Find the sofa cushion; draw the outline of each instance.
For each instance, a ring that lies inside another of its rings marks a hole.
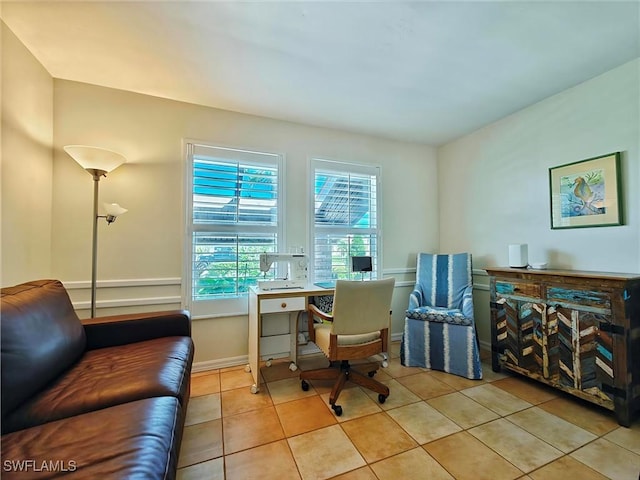
[[[54,280],[39,280],[1,289],[1,319],[1,405],[2,419],[19,405],[32,396],[73,364],[82,354],[85,349],[85,334],[84,329],[61,282]]]
[[[180,403],[172,396],[141,400],[56,421],[4,435],[2,439],[3,479],[22,478],[56,478],[66,470],[65,478],[122,479],[142,478],[149,479],[174,478],[177,466],[177,460],[184,418]]]
[[[193,345],[191,337],[164,337],[157,339],[118,346],[87,351],[74,366],[57,379],[45,390],[14,411],[3,421],[2,428],[3,432],[9,432],[144,398],[164,396],[174,396],[182,403],[188,392],[193,351]]]

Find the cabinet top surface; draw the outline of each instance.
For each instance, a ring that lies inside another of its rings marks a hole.
[[[613,280],[640,280],[640,274],[636,273],[626,273],[608,272],[561,269],[540,269],[522,268],[500,267],[486,267],[485,269],[489,275],[494,276],[504,275],[509,276],[517,276],[523,278],[529,276],[556,276],[582,278],[599,278]]]

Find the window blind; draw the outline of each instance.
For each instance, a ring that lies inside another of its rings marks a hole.
[[[376,276],[378,257],[379,220],[378,209],[378,193],[379,171],[378,167],[372,167],[320,160],[316,160],[312,163],[314,167],[314,197],[313,212],[314,222],[313,233],[314,277],[316,281],[359,278],[362,273],[351,273],[351,256],[371,256],[373,260],[373,270],[372,277]]]
[[[192,302],[242,296],[254,285],[261,274],[259,270],[259,254],[263,252],[275,252],[280,234],[280,172],[282,160],[280,155],[210,146],[189,144],[188,148],[190,164],[189,214],[190,270],[190,294]]]

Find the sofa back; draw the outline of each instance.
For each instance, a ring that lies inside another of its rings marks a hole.
[[[1,359],[1,409],[2,419],[21,404],[72,365],[84,353],[86,341],[84,329],[74,310],[67,292],[61,282],[54,280],[39,280],[1,289],[0,323]]]

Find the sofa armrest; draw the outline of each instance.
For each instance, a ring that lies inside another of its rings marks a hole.
[[[191,336],[191,323],[190,312],[183,310],[157,312],[100,317],[81,320],[85,330],[87,345],[87,350],[121,345],[170,336]]]

